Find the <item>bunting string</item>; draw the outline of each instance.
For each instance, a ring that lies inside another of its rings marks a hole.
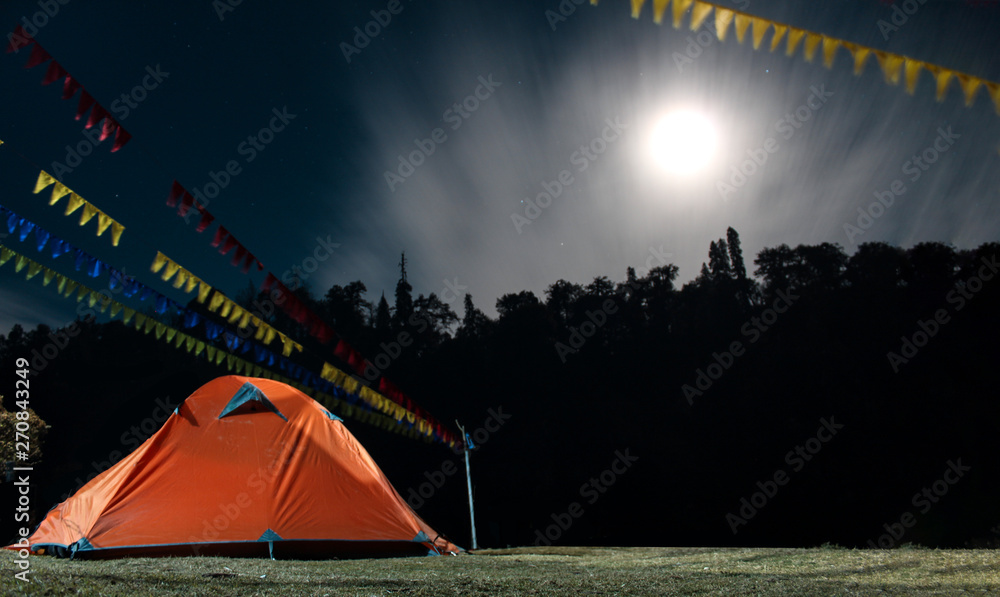
[[[80,95],[75,120],[82,120],[89,110],[90,114],[85,123],[85,128],[90,129],[101,123],[100,142],[114,135],[114,142],[110,152],[117,152],[131,139],[131,135],[114,119],[105,107],[95,101],[82,85],[67,72],[32,36],[28,35],[22,26],[18,25],[8,38],[9,42],[5,52],[13,53],[24,47],[33,46],[24,67],[29,69],[49,61],[49,65],[42,81],[42,85],[49,85],[62,79],[63,83],[62,99],[71,100],[79,89]]]
[[[287,377],[240,357],[234,352],[229,352],[156,320],[68,277],[52,270],[4,245],[0,245],[0,267],[13,260],[16,273],[24,272],[26,281],[42,274],[43,287],[55,282],[55,288],[64,298],[74,298],[78,302],[87,301],[88,306],[102,313],[109,313],[113,321],[120,313],[123,324],[147,335],[152,333],[156,338],[197,357],[204,356],[209,362],[239,374],[277,380],[292,386],[312,396],[331,411],[413,438],[421,438],[428,442],[436,439],[430,424],[419,420],[358,381],[344,374],[345,383],[339,384],[325,377],[334,377],[325,366],[326,376],[316,376],[285,359],[280,360],[281,369],[293,377]],[[276,364],[272,354],[269,364]]]
[[[937,102],[943,101],[952,80],[958,80],[967,107],[973,105],[979,88],[985,88],[993,102],[996,111],[1000,115],[1000,83],[995,82],[907,56],[887,52],[818,33],[801,29],[700,0],[673,0],[673,27],[679,29],[690,7],[690,27],[692,31],[699,29],[714,10],[716,35],[720,41],[724,41],[731,24],[739,44],[744,44],[747,32],[751,31],[752,46],[755,50],[759,49],[768,30],[773,29],[770,51],[774,52],[785,39],[786,56],[793,57],[801,44],[806,62],[813,62],[817,54],[822,53],[824,66],[829,69],[833,67],[838,50],[842,48],[852,56],[855,76],[861,74],[870,55],[875,57],[889,85],[897,85],[903,80],[907,94],[914,95],[920,75],[926,69],[935,79]],[[653,16],[655,24],[661,24],[670,0],[653,0]],[[638,19],[646,0],[631,0],[632,17]],[[599,0],[591,0],[591,5],[596,5]]]
[[[79,225],[83,226],[96,216],[98,224],[97,235],[99,237],[110,228],[112,245],[117,247],[125,227],[110,217],[57,180],[51,175],[42,169],[32,193],[37,194],[51,185],[52,190],[49,202],[50,207],[56,205],[62,197],[69,195],[68,203],[64,215],[68,216],[82,208]]]

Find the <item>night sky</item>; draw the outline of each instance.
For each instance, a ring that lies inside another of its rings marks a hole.
[[[374,302],[383,290],[391,301],[400,253],[406,251],[414,293],[439,293],[450,285],[472,293],[478,306],[493,315],[498,296],[527,289],[539,295],[558,278],[585,284],[599,274],[621,281],[628,265],[643,269],[650,256],[668,254],[684,282],[695,277],[711,242],[732,226],[740,232],[748,262],[766,245],[837,242],[852,254],[858,242],[885,241],[907,247],[922,241],[944,241],[964,250],[1000,238],[1000,119],[984,89],[968,108],[955,81],[943,103],[934,102],[934,79],[924,71],[914,97],[886,83],[873,58],[856,78],[848,52],[841,50],[831,71],[801,57],[753,50],[733,37],[706,44],[694,60],[677,61],[678,53],[691,53],[692,32],[652,24],[651,5],[634,21],[627,2],[606,0],[596,7],[564,1],[565,20],[550,22],[545,11],[559,11],[559,2],[447,2],[403,0],[379,34],[345,58],[345,46],[391,2],[269,3],[247,0],[219,15],[221,2],[72,2],[60,7],[35,37],[102,104],[111,109],[152,71],[168,74],[133,107],[115,112],[134,140],[114,155],[109,139],[59,179],[126,227],[120,248],[76,221],[31,192],[39,167],[51,171],[84,136],[73,101],[61,101],[59,85],[40,86],[46,67],[22,68],[29,51],[0,55],[0,204],[180,301],[188,299],[147,271],[158,249],[231,297],[264,274],[243,275],[209,245],[214,226],[200,235],[164,203],[173,179],[201,191],[233,160],[238,170],[207,208],[276,275],[307,263],[321,245],[338,245],[305,282],[317,294],[360,278]],[[1000,8],[986,2],[929,0],[895,30],[883,35],[877,21],[893,17],[893,4],[872,0],[813,2],[738,0],[731,7],[788,24],[917,58],[995,81],[1000,79]],[[702,174],[681,180],[664,174],[651,159],[649,136],[660,117],[677,108],[698,109],[717,131],[717,154]],[[63,326],[75,319],[75,305],[8,266],[0,269],[0,332],[14,324]],[[906,190],[862,235],[849,238],[843,227],[898,179]],[[742,186],[724,197],[718,186],[770,138],[775,152]],[[566,170],[572,181],[528,224],[513,217]],[[52,261],[10,236],[8,246],[98,289],[107,281],[83,278],[65,257]],[[37,1],[5,1],[0,8],[4,32],[42,10]],[[950,129],[953,134],[936,162],[917,173],[909,162]],[[807,103],[818,89],[825,98],[787,137],[778,121]],[[275,112],[295,115],[258,150],[247,140],[274,122]],[[423,150],[422,162],[401,178],[400,159]],[[603,149],[581,159],[580,146]],[[451,305],[461,315],[460,295]]]

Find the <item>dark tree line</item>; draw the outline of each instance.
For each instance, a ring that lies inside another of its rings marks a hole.
[[[698,277],[679,287],[677,267],[668,263],[640,271],[628,267],[621,282],[602,276],[585,284],[556,280],[541,297],[525,290],[497,298],[495,320],[476,307],[473,296],[414,295],[404,256],[393,297],[369,297],[363,281],[334,286],[317,298],[302,286],[294,292],[388,377],[437,417],[457,417],[482,444],[472,459],[480,543],[493,546],[532,543],[547,532],[554,543],[678,545],[813,545],[826,542],[863,546],[896,528],[904,531],[891,542],[950,546],[998,544],[1000,485],[1000,411],[996,383],[1000,243],[963,251],[941,243],[922,243],[906,250],[883,243],[865,243],[852,256],[833,244],[767,247],[747,264],[734,229],[712,243]],[[33,407],[51,425],[39,491],[53,503],[122,447],[124,433],[149,416],[152,399],[166,396],[177,402],[221,371],[119,324],[88,322],[38,377]],[[399,438],[347,420],[405,498],[457,456],[446,449]],[[455,473],[419,503],[419,514],[459,542],[468,543],[464,477]],[[11,388],[12,360],[47,344],[53,331],[42,326],[27,333],[18,327],[0,339],[0,380]],[[315,366],[333,356],[278,308],[268,319],[307,346],[302,364]],[[955,460],[970,468],[956,483],[936,484]],[[251,287],[239,299],[248,309],[269,299]],[[635,459],[624,471],[615,461],[624,453]],[[841,428],[831,437],[821,429],[832,420]],[[893,526],[907,513],[913,514],[913,526]],[[500,426],[489,420],[499,409],[507,417]]]

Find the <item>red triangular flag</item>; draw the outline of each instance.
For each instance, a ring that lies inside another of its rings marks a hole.
[[[111,150],[112,153],[116,152],[131,140],[131,136],[122,126],[118,125],[115,136],[115,140]]]
[[[241,245],[237,245],[236,251],[232,260],[231,261],[231,266],[238,266],[243,259],[247,255],[247,250]]]
[[[66,100],[71,99],[77,90],[81,88],[81,86],[77,81],[67,74],[64,83],[63,90],[62,99]]]
[[[218,247],[228,235],[228,230],[223,226],[221,226],[217,229],[211,244],[212,247]]]
[[[104,118],[109,117],[109,113],[99,104],[95,103],[92,111],[91,112],[85,125],[85,129],[89,129],[96,125]]]
[[[49,65],[45,77],[43,78],[42,85],[48,85],[64,77],[68,76],[68,74],[64,68],[55,61],[53,60]]]
[[[109,115],[105,118],[101,134],[99,138],[100,141],[104,141],[111,136],[113,132],[115,132],[118,127],[118,123],[112,118]]]
[[[196,232],[203,232],[211,224],[215,217],[211,214],[200,205],[198,207],[201,212],[201,218],[197,227],[196,228]]]
[[[10,35],[9,37],[10,41],[6,49],[6,53],[14,53],[18,51],[20,47],[25,47],[35,42],[34,39],[25,32],[22,25],[18,25]]]
[[[81,87],[81,94],[75,118],[77,120],[81,120],[90,107],[94,105],[95,101],[86,90]]]
[[[269,292],[272,287],[277,283],[278,283],[277,279],[273,274],[269,272],[266,277],[264,282],[262,283],[261,290],[263,292]],[[224,229],[220,227],[220,230],[224,230]]]
[[[178,214],[182,217],[186,216],[187,213],[194,201],[193,197],[189,192],[185,191],[182,196],[180,204],[178,208]]]
[[[175,207],[177,205],[177,201],[185,192],[184,188],[180,184],[177,180],[174,180],[172,184],[171,190],[169,194],[166,202],[167,206],[171,207]]]
[[[239,244],[237,240],[231,235],[226,238],[226,239],[223,245],[219,249],[219,254],[225,255],[231,250]]]
[[[256,258],[248,251],[247,251],[245,259],[241,269],[242,274],[247,274],[251,265],[255,262],[257,262]]]
[[[52,58],[40,45],[36,43],[28,59],[25,64],[24,68],[29,69],[52,59]]]

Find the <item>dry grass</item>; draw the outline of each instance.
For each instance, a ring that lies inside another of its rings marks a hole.
[[[411,558],[329,561],[282,561],[216,558],[129,559],[106,561],[72,561],[43,557],[32,557],[32,583],[15,580],[14,553],[0,554],[0,592],[6,595],[174,595],[188,597],[204,595],[428,595],[695,595],[911,595],[1000,594],[1000,550],[940,550],[906,549],[890,551],[828,549],[636,548],[553,547],[486,550],[458,557]]]

